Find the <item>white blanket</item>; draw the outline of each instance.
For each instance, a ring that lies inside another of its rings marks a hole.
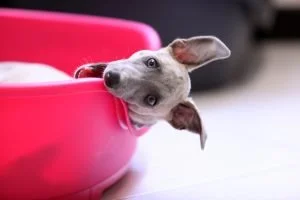
[[[39,82],[58,81],[69,80],[73,78],[63,72],[58,70],[51,66],[45,64],[37,63],[18,62],[14,61],[8,61],[4,62],[0,62],[0,83],[18,83]]]

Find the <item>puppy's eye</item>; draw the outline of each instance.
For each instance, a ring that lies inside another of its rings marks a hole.
[[[151,59],[148,59],[146,63],[147,67],[152,68],[157,68],[159,66],[157,62],[154,58],[149,58]]]
[[[147,96],[146,96],[144,100],[147,105],[151,106],[155,106],[157,103],[157,97],[153,95],[149,95]]]

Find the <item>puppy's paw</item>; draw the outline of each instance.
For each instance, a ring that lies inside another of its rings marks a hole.
[[[98,63],[96,64],[90,64],[84,65],[80,67],[75,71],[74,76],[76,79],[81,78],[93,77],[96,78],[103,78],[103,73],[107,65],[108,64],[102,63]]]

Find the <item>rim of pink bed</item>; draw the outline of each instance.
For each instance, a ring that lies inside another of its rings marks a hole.
[[[2,149],[0,155],[0,194],[1,200],[10,199],[30,200],[35,199],[99,199],[104,189],[117,181],[126,171],[134,153],[138,137],[146,132],[148,128],[135,129],[129,121],[126,103],[107,92],[102,79],[79,79],[75,80],[46,83],[0,85],[1,124],[0,143]],[[51,65],[72,75],[76,67],[86,62],[99,61],[105,62],[130,56],[133,52],[143,49],[159,49],[161,44],[159,37],[154,28],[142,23],[119,19],[52,12],[12,9],[0,9],[0,18],[2,43],[0,49],[0,61],[21,61],[43,63]]]

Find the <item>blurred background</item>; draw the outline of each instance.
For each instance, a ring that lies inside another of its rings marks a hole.
[[[177,37],[188,37],[198,35],[216,35],[232,50],[232,55],[228,60],[217,61],[195,71],[191,75],[192,79],[193,97],[201,112],[202,119],[208,134],[208,141],[204,153],[200,152],[198,137],[192,134],[183,134],[163,122],[157,124],[144,136],[140,138],[139,147],[127,175],[117,184],[108,190],[104,196],[104,200],[119,199],[198,199],[300,199],[300,159],[299,131],[300,107],[300,0],[169,0],[153,1],[131,0],[124,1],[116,0],[2,0],[0,6],[86,14],[114,17],[144,22],[155,28],[160,36],[164,46]]]
[[[300,35],[300,27],[294,24],[300,20],[300,6],[298,0],[189,0],[181,1],[173,0],[153,1],[131,0],[124,1],[116,0],[75,0],[71,1],[61,0],[2,0],[0,6],[5,7],[34,9],[96,15],[114,17],[139,21],[149,24],[157,30],[161,38],[164,46],[177,37],[188,37],[196,35],[215,35],[220,38],[229,46],[232,51],[232,55],[230,59],[223,61],[210,64],[210,67],[205,67],[195,71],[192,75],[193,91],[201,91],[205,89],[218,88],[222,86],[241,81],[256,73],[260,66],[259,62],[261,54],[259,47],[262,41],[266,40],[291,39],[297,39]]]

